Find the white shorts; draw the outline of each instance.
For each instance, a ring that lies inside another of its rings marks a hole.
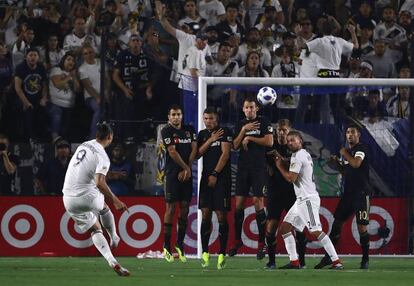
[[[302,198],[298,198],[285,216],[284,221],[291,224],[293,227],[299,231],[303,231],[306,226],[310,232],[317,231],[322,231],[319,214],[320,202],[320,196],[312,196],[310,197]]]
[[[97,220],[99,213],[104,207],[104,196],[102,193],[94,191],[78,197],[63,196],[63,200],[65,208],[68,213],[75,222],[78,227],[83,234],[90,229],[94,225]]]

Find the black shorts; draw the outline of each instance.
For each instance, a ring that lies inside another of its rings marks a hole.
[[[252,196],[257,197],[263,197],[266,191],[267,177],[268,177],[265,166],[262,168],[253,169],[247,168],[239,168],[237,173],[236,180],[236,186],[235,195],[238,196],[248,197],[251,189]]]
[[[356,223],[360,225],[369,225],[370,196],[362,194],[358,196],[348,196],[344,195],[340,200],[334,214],[334,218],[341,221],[345,221],[354,214],[356,215]]]
[[[231,208],[231,178],[218,178],[215,188],[210,188],[208,185],[208,176],[202,176],[200,184],[199,197],[199,209],[206,208],[215,211],[229,211]]]
[[[296,196],[292,185],[291,188],[281,189],[277,188],[274,183],[269,183],[269,186],[267,194],[267,201],[266,205],[267,211],[267,219],[271,219],[280,220],[281,215],[284,209],[287,212],[292,207],[296,200]]]
[[[171,174],[167,174],[165,178],[165,186],[164,190],[165,196],[165,201],[168,203],[180,202],[183,201],[190,202],[192,197],[193,182],[192,178],[185,182],[180,182],[178,179],[178,173],[173,173]]]

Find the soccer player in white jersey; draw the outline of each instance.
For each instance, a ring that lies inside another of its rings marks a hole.
[[[332,262],[332,269],[343,269],[343,266],[330,239],[322,230],[319,216],[320,198],[314,182],[313,171],[313,163],[310,155],[303,147],[303,140],[300,132],[293,130],[287,134],[287,142],[288,148],[293,152],[288,169],[287,165],[288,161],[283,161],[281,156],[277,153],[274,159],[276,166],[285,179],[293,184],[296,197],[296,201],[286,215],[279,229],[283,237],[290,261],[286,266],[279,267],[283,269],[299,269],[300,267],[298,256],[296,249],[296,243],[292,233],[293,228],[302,231],[307,227],[310,234],[318,239],[330,257]]]
[[[120,211],[128,211],[126,205],[113,194],[107,184],[105,178],[110,166],[110,161],[104,149],[111,144],[113,137],[113,132],[110,126],[105,123],[101,123],[97,128],[96,139],[82,143],[75,152],[69,164],[63,188],[63,201],[66,210],[75,222],[78,228],[83,232],[90,232],[93,243],[98,250],[118,275],[123,276],[130,276],[129,271],[121,266],[112,254],[111,249],[118,246],[120,239],[116,232],[114,217],[111,211],[105,201],[111,202],[116,209]],[[109,245],[102,232],[102,225],[110,236],[110,243]]]

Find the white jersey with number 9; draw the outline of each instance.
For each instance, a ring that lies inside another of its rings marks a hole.
[[[96,192],[100,193],[96,186],[95,175],[98,173],[106,176],[110,166],[110,161],[102,145],[94,139],[83,143],[78,147],[70,161],[66,174],[63,189],[63,193],[65,196],[78,197],[91,192]]]

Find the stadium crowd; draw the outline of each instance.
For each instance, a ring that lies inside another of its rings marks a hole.
[[[140,142],[156,137],[147,128],[150,122],[165,121],[169,106],[174,103],[183,104],[186,111],[185,93],[195,93],[197,76],[284,77],[317,77],[318,63],[322,60],[315,53],[305,54],[306,44],[326,34],[327,26],[333,36],[354,42],[354,33],[358,43],[351,52],[342,54],[338,76],[345,78],[410,78],[412,19],[414,12],[414,1],[373,1],[231,0],[178,0],[164,1],[142,0],[125,1],[117,0],[42,0],[12,1],[0,1],[0,133],[6,133],[11,142],[53,142],[59,150],[68,147],[68,142],[79,142],[95,137],[97,122],[103,119],[115,123],[115,137],[123,143]],[[321,103],[313,97],[301,96],[297,90],[279,96],[273,119],[285,117],[294,122],[336,123],[336,114],[349,114],[361,120],[365,118],[370,122],[380,121],[385,116],[408,119],[410,88],[392,88],[377,90],[351,88],[328,106],[328,116],[324,117]],[[208,94],[208,103],[221,109],[221,115],[240,114],[242,99],[236,94],[249,94],[250,91],[214,87]],[[115,176],[129,178],[130,174],[116,174]],[[184,47],[192,52],[180,54]]]

